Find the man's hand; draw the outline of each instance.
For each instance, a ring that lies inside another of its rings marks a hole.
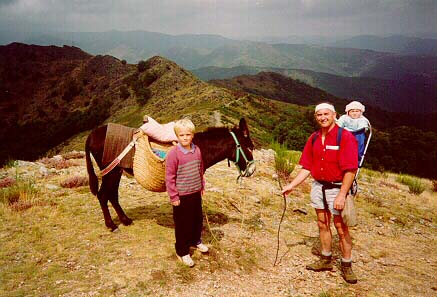
[[[173,201],[171,202],[173,206],[179,206],[180,204],[180,200],[175,200],[177,201]]]
[[[343,210],[345,203],[346,195],[345,195],[340,192],[339,193],[335,199],[334,202],[334,209],[339,210]]]
[[[284,195],[288,195],[293,189],[294,188],[292,184],[290,182],[289,184],[285,185],[282,190],[282,194]]]

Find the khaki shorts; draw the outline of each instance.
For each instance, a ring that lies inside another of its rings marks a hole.
[[[323,197],[322,190],[322,184],[314,180],[312,183],[311,195],[311,206],[316,209],[324,209]],[[330,212],[334,215],[340,215],[340,212],[338,210],[334,209],[334,201],[341,189],[337,188],[333,188],[335,189],[329,189],[325,190],[326,198]]]

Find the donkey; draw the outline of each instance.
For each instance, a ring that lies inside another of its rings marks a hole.
[[[225,128],[211,128],[204,132],[196,133],[194,139],[194,143],[201,149],[205,170],[215,164],[225,159],[233,161],[239,170],[240,173],[239,178],[243,176],[248,177],[254,173],[255,169],[255,165],[252,152],[254,148],[246,121],[242,117],[238,126],[231,129]],[[123,168],[118,165],[111,171],[102,177],[102,183],[100,189],[98,187],[98,179],[94,171],[91,155],[92,154],[100,170],[104,169],[108,164],[102,163],[107,126],[105,125],[93,130],[87,138],[85,146],[87,170],[89,178],[89,184],[92,194],[97,196],[102,210],[106,226],[112,231],[116,230],[117,226],[112,219],[108,207],[108,201],[110,201],[122,224],[129,225],[133,222],[125,213],[119,203],[118,188],[123,171],[133,175],[133,168]]]

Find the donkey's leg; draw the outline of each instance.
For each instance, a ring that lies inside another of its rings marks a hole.
[[[102,184],[99,190],[97,195],[103,214],[106,226],[113,231],[118,228],[117,227],[117,226],[113,221],[110,214],[108,207],[108,187],[107,176],[102,177]]]
[[[132,224],[132,220],[126,215],[121,206],[119,203],[119,185],[121,177],[123,171],[121,168],[117,167],[112,172],[108,174],[111,181],[108,185],[110,188],[109,201],[110,201],[120,220],[123,225],[128,225]]]

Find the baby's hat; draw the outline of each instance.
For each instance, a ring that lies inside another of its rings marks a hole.
[[[346,105],[345,110],[347,114],[350,110],[355,109],[361,110],[363,113],[365,110],[365,106],[361,103],[357,101],[354,101],[350,102],[350,103]]]

